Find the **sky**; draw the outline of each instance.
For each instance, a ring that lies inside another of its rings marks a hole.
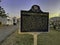
[[[49,16],[50,18],[55,16],[59,16],[60,14],[60,0],[0,0],[3,2],[0,2],[0,6],[2,6],[6,12],[7,14],[8,12],[8,16],[14,17],[12,16],[20,17],[21,13],[21,10],[29,10],[30,9],[32,5],[39,5],[42,11],[45,12],[49,12]]]

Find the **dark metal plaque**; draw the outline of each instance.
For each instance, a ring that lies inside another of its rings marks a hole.
[[[21,13],[21,32],[48,32],[48,25],[49,17],[49,13],[47,12],[43,12],[41,11],[39,6],[37,5],[33,5],[31,9],[28,11],[26,11],[22,10]]]

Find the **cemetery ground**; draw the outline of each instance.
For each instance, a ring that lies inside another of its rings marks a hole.
[[[4,41],[1,45],[34,45],[34,40],[33,35],[29,34],[19,34],[17,30],[16,32],[15,32]],[[53,29],[51,30],[47,33],[42,33],[38,34],[37,39],[37,45],[60,45],[60,31],[54,30]]]

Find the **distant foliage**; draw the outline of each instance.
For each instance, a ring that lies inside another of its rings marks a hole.
[[[7,15],[5,13],[4,7],[3,9],[0,5],[0,16],[3,17],[7,17]]]

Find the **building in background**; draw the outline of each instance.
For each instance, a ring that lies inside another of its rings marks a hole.
[[[3,9],[0,5],[0,26],[1,24],[4,25],[13,25],[13,19],[10,17],[6,15],[8,14],[5,14],[5,12],[4,7]]]

